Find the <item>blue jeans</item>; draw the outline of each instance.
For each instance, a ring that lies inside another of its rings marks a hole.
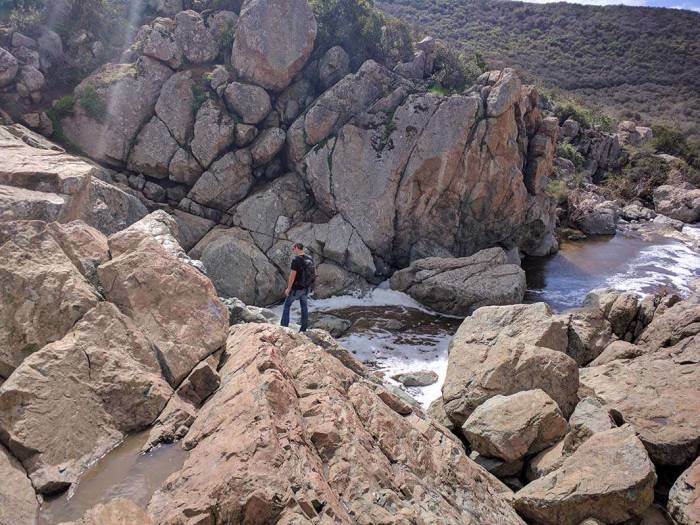
[[[308,289],[300,289],[298,290],[292,290],[285,300],[283,310],[281,321],[281,326],[287,327],[289,324],[290,309],[295,300],[299,300],[301,308],[301,332],[306,331],[308,327]]]

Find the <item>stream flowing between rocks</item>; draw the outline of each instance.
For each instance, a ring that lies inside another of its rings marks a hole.
[[[523,259],[528,285],[525,302],[545,301],[556,311],[579,306],[588,292],[594,288],[609,287],[646,294],[663,287],[671,287],[683,292],[688,292],[687,284],[692,278],[700,276],[700,226],[684,227],[685,243],[644,228],[623,230],[613,237],[564,242],[558,254],[547,257]],[[391,382],[398,386],[390,377],[401,372],[431,370],[439,374],[438,382],[426,387],[414,387],[405,389],[425,407],[439,396],[447,367],[447,350],[450,339],[461,323],[461,319],[440,315],[425,308],[405,294],[391,290],[385,282],[363,298],[350,295],[310,301],[310,310],[333,315],[351,321],[353,327],[338,340],[357,358],[384,375]],[[181,467],[187,455],[178,444],[161,446],[142,456],[139,452],[146,439],[146,433],[130,437],[96,464],[71,492],[45,502],[40,511],[38,525],[49,525],[78,519],[85,511],[98,503],[122,496],[145,506],[155,491],[169,475]],[[292,310],[292,323],[299,320],[298,302]],[[274,310],[281,314],[281,306]]]

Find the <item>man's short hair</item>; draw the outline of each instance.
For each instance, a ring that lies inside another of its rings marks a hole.
[[[305,249],[303,243],[299,242],[296,243],[294,243],[293,247],[296,249],[301,250]]]

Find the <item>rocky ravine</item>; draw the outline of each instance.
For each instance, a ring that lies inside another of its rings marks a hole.
[[[219,294],[262,306],[280,299],[291,240],[301,240],[313,250],[318,266],[320,297],[377,283],[414,261],[428,256],[463,257],[494,246],[540,256],[556,249],[554,203],[543,190],[549,179],[558,127],[555,119],[542,116],[539,94],[509,70],[484,74],[475,86],[461,94],[439,96],[428,92],[424,79],[430,75],[438,43],[429,38],[417,44],[416,60],[390,69],[369,59],[355,72],[350,71],[346,52],[338,47],[314,53],[316,22],[305,0],[285,2],[249,1],[240,13],[217,10],[171,12],[144,25],[118,63],[107,63],[82,81],[75,90],[72,106],[59,122],[61,134],[75,148],[106,167],[90,173],[118,194],[136,196],[150,211],[161,207],[173,213],[186,235],[182,247],[204,263]],[[50,160],[8,137],[2,154],[10,160],[0,181],[7,205],[6,217],[58,220],[58,198],[67,201],[66,187],[38,187],[44,178],[67,170],[59,153]],[[124,209],[117,212],[122,228],[144,215],[146,209]],[[84,210],[69,213],[110,234],[117,229],[95,223]],[[15,128],[5,130],[36,146],[40,144]],[[276,38],[260,38],[266,27],[275,27]],[[61,196],[26,194],[27,189]],[[23,161],[38,158],[33,170]],[[72,206],[91,205],[84,198]]]

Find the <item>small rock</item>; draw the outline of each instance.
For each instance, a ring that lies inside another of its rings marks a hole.
[[[424,387],[436,383],[439,378],[436,372],[428,370],[421,370],[421,371],[401,373],[392,376],[392,378],[407,387]]]

